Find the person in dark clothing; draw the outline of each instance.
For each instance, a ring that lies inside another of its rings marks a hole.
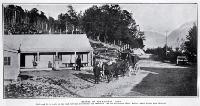
[[[128,64],[126,60],[123,60],[120,67],[121,73],[123,77],[125,76],[127,65]]]
[[[52,64],[50,60],[48,63],[48,68],[52,68]]]
[[[104,73],[109,84],[111,76],[111,71],[110,73],[109,67],[107,63],[104,63],[103,65],[104,69]]]
[[[115,67],[114,70],[114,76],[117,80],[118,79],[119,71],[119,64],[115,63],[114,66]]]
[[[98,67],[98,62],[95,62],[94,65],[93,70],[94,74],[95,84],[98,84],[99,83],[100,73],[100,67]]]
[[[80,70],[81,66],[81,59],[79,55],[78,56],[78,57],[76,61],[77,68],[76,66],[77,70],[81,71]]]
[[[95,57],[93,57],[93,68],[94,76],[95,84],[98,84],[100,79],[100,72],[101,68],[99,67],[98,66],[99,63],[97,62]]]
[[[35,60],[31,63],[33,63],[33,67],[36,68],[37,64],[37,62]]]

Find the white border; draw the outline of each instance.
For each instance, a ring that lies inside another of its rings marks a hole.
[[[118,100],[124,102],[138,102],[136,103],[145,102],[152,102],[150,103],[156,102],[165,103],[167,104],[162,104],[162,106],[200,106],[200,100],[199,95],[198,93],[198,97],[193,98],[185,97],[175,97],[177,98],[172,97],[168,98],[169,97],[154,98],[156,97],[140,98],[69,98],[49,99],[3,99],[3,82],[4,81],[0,80],[0,91],[1,97],[0,95],[1,106],[36,106],[36,103],[58,103],[54,106],[63,106],[57,104],[60,103],[79,103],[84,100],[84,101],[87,100],[93,101],[92,100],[98,101],[96,100],[106,101],[110,100],[114,101]],[[25,0],[1,0],[1,3],[0,16],[2,16],[2,3],[198,3],[199,6],[199,0],[133,0],[135,1],[127,0],[81,0],[83,1],[77,0],[67,0],[69,1],[63,0],[53,0],[55,1],[47,0],[29,0],[31,1]],[[0,51],[1,49],[0,58],[0,76],[1,80],[3,77],[3,58],[2,52],[3,54],[2,45],[2,36],[0,36]],[[0,26],[1,24],[0,32],[2,35],[2,17],[0,17]],[[198,45],[198,63],[199,61],[199,55],[200,51],[199,46],[199,42]],[[200,75],[198,71],[198,92],[199,90],[199,75]],[[143,106],[141,104],[137,106]],[[199,24],[199,19],[198,21],[198,26]],[[198,38],[198,43],[199,41],[199,36]],[[199,12],[199,8],[198,6],[198,10]],[[198,12],[198,16],[199,18],[199,14]],[[199,67],[198,65],[198,69],[199,71]],[[149,106],[153,106],[155,105],[151,105]],[[199,34],[199,29],[198,32]],[[111,106],[113,105],[108,105]],[[133,105],[136,106],[138,105]]]

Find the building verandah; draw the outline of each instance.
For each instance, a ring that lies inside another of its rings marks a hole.
[[[57,68],[72,68],[76,66],[76,60],[78,56],[80,56],[82,65],[84,67],[91,67],[93,62],[93,52],[91,51],[86,51],[84,52],[24,52],[20,53],[20,69],[35,69],[33,68],[40,69]],[[34,62],[38,63],[37,64],[34,68]]]
[[[21,71],[42,70],[51,70],[54,68],[62,68],[60,69],[69,68],[74,68],[76,64],[75,64],[77,56],[80,55],[82,61],[83,68],[88,69],[87,67],[92,68],[93,60],[93,48],[92,48],[88,38],[87,38],[86,34],[60,34],[58,35],[54,34],[48,35],[50,34],[44,34],[40,35],[23,35],[7,36],[3,36],[3,54],[5,63],[3,67],[5,79],[16,79],[20,72]],[[35,62],[38,64],[35,66],[33,66],[33,62]],[[51,67],[53,68],[48,68]]]

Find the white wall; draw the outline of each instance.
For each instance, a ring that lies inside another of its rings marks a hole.
[[[62,62],[65,63],[69,63],[73,61],[70,61],[72,57],[71,55],[62,55]]]
[[[16,80],[19,74],[19,66],[18,55],[19,54],[15,53],[4,51],[3,54],[4,57],[10,57],[11,58],[10,62],[11,60],[11,64],[9,65],[4,65],[3,70],[4,68],[3,72],[4,70],[4,79],[12,79]]]
[[[25,67],[28,68],[33,68],[34,55],[25,55]]]
[[[53,66],[53,55],[40,55],[40,58],[38,64],[38,68],[48,68],[48,64],[50,60]]]
[[[91,58],[92,53],[90,51],[88,54],[77,54],[76,57],[77,59],[78,55],[80,55],[82,62],[82,63],[86,63],[87,62],[87,58],[88,58],[88,66],[91,66],[91,62],[92,56]],[[75,63],[75,55],[73,55],[75,54],[71,55],[67,54],[69,55],[62,55],[62,63]],[[83,55],[83,59],[82,56]],[[87,56],[87,55],[88,55],[89,56]]]
[[[88,57],[88,63],[89,61],[88,66],[92,66],[92,62],[93,58],[92,55],[93,57],[93,52],[89,52]]]
[[[36,68],[48,68],[48,63],[50,60],[53,66],[53,60],[54,62],[55,55],[51,54],[53,55],[47,54],[40,54],[39,57],[39,61],[37,61],[38,65]],[[64,65],[61,63],[75,63],[75,60],[78,56],[78,54],[77,54],[75,59],[75,54],[72,55],[68,54],[63,54],[62,56],[62,60],[59,64],[60,66]],[[34,60],[34,56],[32,55],[25,55],[25,60],[26,58],[25,63],[25,68],[33,68],[33,64],[32,61]],[[92,66],[91,62],[92,58],[92,52],[90,52],[89,51],[88,56],[86,55],[88,54],[81,54],[80,57],[81,55],[82,61],[82,63],[86,63],[87,61],[87,57],[88,57],[88,66]],[[82,55],[83,55],[83,59],[82,56]]]

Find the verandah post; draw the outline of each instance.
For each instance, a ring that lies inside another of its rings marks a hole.
[[[91,66],[93,66],[93,50],[91,53]]]
[[[76,61],[76,50],[75,53],[75,59],[74,57],[75,61],[75,71],[76,69],[77,64]]]
[[[37,68],[39,64],[39,52],[37,52],[36,61],[37,59]]]

